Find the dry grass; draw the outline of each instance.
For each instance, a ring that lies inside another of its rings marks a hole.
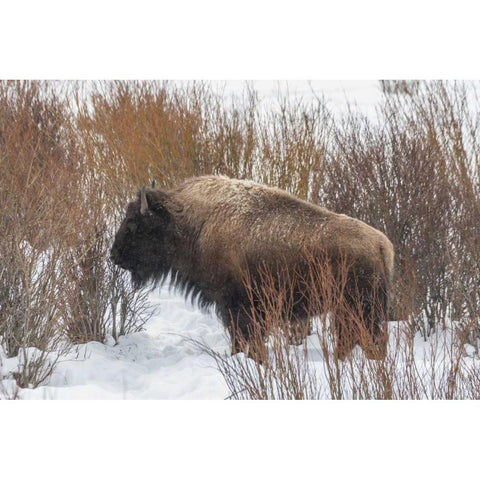
[[[314,319],[314,332],[300,345],[292,345],[290,333],[291,323],[285,320],[292,308],[289,287],[279,287],[271,278],[263,284],[264,291],[255,293],[255,307],[251,311],[252,333],[246,355],[242,353],[232,356],[197,343],[198,347],[213,358],[230,392],[228,398],[266,400],[283,399],[480,399],[479,359],[471,356],[472,352],[467,340],[470,333],[449,321],[445,327],[431,335],[427,344],[419,345],[422,341],[407,322],[390,323],[387,353],[372,359],[367,356],[371,349],[379,348],[372,339],[361,311],[351,311],[345,316],[343,290],[337,279],[333,279],[330,272],[324,270],[320,275],[317,271],[313,294],[318,303],[314,308],[321,307],[325,310]],[[339,350],[345,344],[356,347],[349,353],[339,355]],[[339,340],[338,321],[343,322],[342,336]],[[257,304],[260,298],[266,299],[264,305]]]

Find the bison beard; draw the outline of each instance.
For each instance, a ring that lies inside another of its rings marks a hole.
[[[332,286],[338,287],[344,301],[334,314],[337,334],[337,354],[344,359],[356,344],[361,344],[369,358],[384,358],[386,351],[386,336],[383,324],[387,316],[389,293],[393,268],[393,247],[387,237],[377,230],[360,221],[301,200],[281,190],[252,182],[212,176],[192,178],[173,190],[142,189],[135,200],[128,205],[126,215],[116,235],[110,255],[114,263],[131,272],[133,284],[138,287],[150,282],[161,282],[170,274],[174,284],[186,294],[198,295],[201,306],[214,305],[232,339],[232,352],[246,351],[254,357],[252,336],[259,327],[262,335],[266,334],[264,321],[268,314],[269,297],[288,292],[289,301],[281,311],[293,340],[297,342],[308,334],[309,317],[324,313],[321,300]],[[376,349],[366,348],[356,324],[351,321],[353,311],[362,319],[364,330]],[[331,280],[325,284],[325,271]]]

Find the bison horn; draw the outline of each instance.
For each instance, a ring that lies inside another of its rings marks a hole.
[[[142,215],[146,213],[148,209],[148,205],[145,188],[144,186],[141,190],[141,199],[140,212]]]

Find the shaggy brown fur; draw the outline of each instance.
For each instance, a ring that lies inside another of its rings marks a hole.
[[[135,200],[128,205],[126,217],[118,230],[112,250],[112,260],[132,273],[132,280],[138,285],[163,279],[170,273],[175,284],[188,293],[198,294],[203,305],[214,304],[225,325],[231,333],[234,353],[246,346],[251,334],[251,301],[245,288],[245,271],[255,283],[264,267],[281,276],[286,270],[306,278],[311,263],[328,261],[334,270],[344,261],[348,264],[348,285],[345,297],[353,304],[361,304],[366,318],[371,318],[370,332],[380,348],[380,357],[385,355],[386,345],[382,325],[386,310],[393,267],[393,246],[384,234],[360,221],[346,216],[337,214],[294,197],[284,191],[248,181],[230,179],[225,177],[206,176],[191,179],[169,191],[142,189]],[[314,313],[308,293],[308,283],[303,282],[301,288],[297,286],[291,321],[303,322]],[[341,342],[345,334],[339,322],[338,331],[340,356],[345,356],[358,341]]]

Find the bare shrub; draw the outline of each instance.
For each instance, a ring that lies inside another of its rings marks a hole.
[[[131,194],[131,186],[141,186],[149,183],[152,178],[156,178],[160,185],[169,185],[186,177],[200,173],[198,154],[198,139],[201,134],[201,126],[202,116],[199,107],[204,94],[201,86],[193,88],[190,97],[176,91],[168,91],[167,84],[160,82],[122,82],[96,82],[92,84],[86,102],[79,98],[77,107],[79,112],[77,125],[85,154],[111,200],[120,199],[118,208],[122,208]]]
[[[258,94],[248,85],[243,96],[233,99],[230,104],[205,83],[199,82],[178,86],[164,82],[94,82],[87,102],[82,96],[78,96],[78,126],[85,153],[98,172],[104,172],[107,190],[116,192],[116,196],[125,202],[133,185],[141,186],[149,183],[151,178],[156,178],[160,186],[171,186],[190,176],[205,174],[224,174],[238,178],[252,178],[270,185],[284,188],[304,198],[315,196],[331,121],[324,102],[320,99],[312,106],[300,100],[294,102],[285,97],[278,97],[278,108],[264,109],[259,103]]]
[[[146,321],[154,314],[154,310],[149,307],[148,299],[149,289],[142,289],[136,292],[132,287],[128,275],[110,262],[109,253],[112,242],[111,234],[104,224],[102,228],[97,225],[91,237],[85,239],[84,243],[71,250],[69,254],[71,269],[66,277],[61,301],[62,317],[65,332],[72,343],[85,343],[89,341],[96,341],[103,342],[110,333],[117,343],[119,337],[128,333],[141,330]]]
[[[19,387],[34,387],[47,379],[61,356],[69,350],[72,341],[103,340],[108,316],[112,311],[112,305],[121,305],[112,324],[110,317],[108,328],[118,340],[118,335],[139,328],[148,316],[145,294],[134,294],[127,281],[107,262],[111,236],[107,221],[109,208],[103,204],[105,197],[98,189],[88,188],[95,176],[90,164],[81,151],[69,102],[60,94],[57,83],[41,82],[0,82],[0,228],[2,232],[0,240],[0,342],[7,357],[18,357],[18,370],[12,373]]]
[[[19,366],[14,375],[20,387],[36,386],[49,376],[57,360],[67,347],[64,343],[59,323],[58,294],[66,269],[64,248],[74,231],[75,213],[75,196],[71,189],[77,173],[76,153],[68,139],[68,118],[65,107],[53,87],[37,82],[0,82],[0,186],[1,204],[0,226],[2,233],[0,240],[0,253],[2,260],[0,267],[0,340],[6,355],[10,357],[18,356]]]
[[[258,114],[258,131],[259,157],[254,169],[254,178],[258,181],[273,186],[282,188],[303,199],[316,200],[323,180],[323,167],[333,124],[331,115],[326,106],[325,101],[321,98],[317,98],[313,103],[307,103],[301,98],[293,100],[288,97],[279,94],[276,105],[263,114]]]
[[[379,118],[377,123],[353,113],[335,127],[335,137],[326,166],[319,198],[320,202],[337,211],[359,218],[386,233],[395,246],[398,284],[394,297],[399,305],[410,305],[410,310],[403,312],[399,319],[411,318],[426,339],[438,325],[445,326],[448,317],[462,322],[463,315],[469,317],[473,305],[478,305],[478,268],[479,262],[478,223],[473,220],[479,214],[479,154],[478,133],[480,106],[473,87],[462,83],[428,82],[403,83],[397,88],[391,83],[384,85],[384,101],[379,107]]]

